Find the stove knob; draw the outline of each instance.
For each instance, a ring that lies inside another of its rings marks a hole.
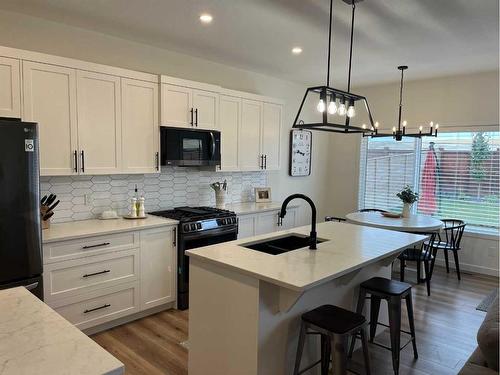
[[[189,225],[188,224],[184,224],[183,228],[185,232],[188,232],[189,230]]]
[[[195,229],[196,231],[196,226],[193,222],[191,225],[190,223],[190,229],[194,231]]]
[[[225,225],[226,223],[226,219],[222,219],[221,221],[222,225]]]
[[[202,229],[202,227],[201,223],[197,223],[196,225],[197,229]]]
[[[232,220],[233,225],[235,222],[236,224],[237,219],[236,221],[236,217],[233,217]]]

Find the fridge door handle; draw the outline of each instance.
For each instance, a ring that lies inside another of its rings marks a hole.
[[[36,289],[38,287],[39,283],[40,282],[34,282],[36,283],[29,284],[24,286],[26,289],[30,291]]]

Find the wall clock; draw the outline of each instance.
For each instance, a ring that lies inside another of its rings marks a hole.
[[[290,141],[290,168],[289,172],[290,176],[298,177],[301,176],[309,176],[311,172],[311,162],[312,140],[312,132],[307,130],[291,130]]]

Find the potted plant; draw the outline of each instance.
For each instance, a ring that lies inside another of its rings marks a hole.
[[[403,208],[402,215],[405,219],[411,215],[411,208],[413,204],[417,201],[419,197],[418,193],[414,192],[410,186],[406,185],[403,190],[398,193],[397,192],[397,197],[401,199],[403,203]]]

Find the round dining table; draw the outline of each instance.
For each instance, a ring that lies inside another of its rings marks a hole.
[[[428,233],[437,232],[442,228],[443,224],[440,220],[426,215],[412,215],[407,218],[392,218],[383,216],[380,212],[354,212],[346,215],[347,221],[354,224],[369,226],[385,229],[405,232],[420,233]]]

